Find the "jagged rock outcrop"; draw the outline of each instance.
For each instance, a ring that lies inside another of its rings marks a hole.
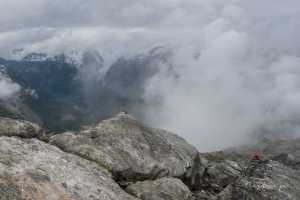
[[[266,155],[262,160],[249,160],[249,154],[255,150],[256,146],[250,146],[218,152],[204,153],[198,153],[196,149],[174,134],[161,130],[146,127],[129,115],[122,113],[115,117],[104,121],[94,127],[88,127],[79,132],[68,132],[50,137],[43,142],[45,131],[39,126],[30,122],[5,118],[0,118],[0,199],[19,200],[123,200],[260,200],[300,200],[300,176],[298,154],[298,140],[267,141],[259,150]],[[272,141],[279,145],[279,149],[273,148]],[[283,150],[280,155],[278,149]]]
[[[293,155],[285,153],[282,153],[278,155],[273,157],[272,159],[279,162],[296,170],[300,170],[300,161],[296,159]]]
[[[55,145],[67,152],[78,155],[95,162],[111,171],[116,179],[126,185],[129,182],[133,182],[141,180],[151,180],[167,176],[179,177],[183,176],[186,172],[193,164],[193,160],[197,153],[196,149],[187,143],[181,138],[172,133],[162,130],[147,128],[130,116],[123,113],[114,118],[109,119],[102,122],[95,127],[84,130],[77,134],[69,132],[51,137],[51,144]]]
[[[44,132],[40,126],[36,124],[26,121],[0,117],[0,136],[6,136],[10,137],[11,136],[15,136],[23,138],[38,138],[43,136],[44,134]]]
[[[274,161],[267,162],[257,163],[253,170],[249,171],[236,181],[231,184],[218,195],[215,199],[222,200],[286,200],[295,200],[300,199],[300,175],[299,171],[290,168],[282,164]]]
[[[185,176],[183,180],[195,194],[198,199],[211,199],[215,195],[219,193],[226,187],[230,184],[237,180],[241,175],[243,169],[239,164],[231,160],[226,159],[226,158],[222,153],[218,152],[213,153],[199,154],[195,158],[193,167],[189,171]]]
[[[135,200],[135,198],[129,195],[120,188],[113,180],[110,173],[105,169],[94,163],[81,158],[77,156],[66,153],[54,146],[45,143],[36,139],[23,139],[11,137],[0,137],[0,199],[11,200],[22,200],[20,199],[31,200],[93,200],[97,199],[106,200]]]
[[[266,158],[260,161],[250,160],[249,153],[251,152],[248,145],[247,150],[242,152],[240,148],[238,152],[231,151],[229,154],[227,151],[223,152],[217,152],[202,154],[196,157],[193,168],[189,176],[184,179],[185,183],[190,187],[197,200],[282,200],[280,199],[296,200],[300,198],[300,185],[299,162],[293,155],[283,153],[277,156],[270,156],[273,152],[277,155],[278,151],[269,149]]]
[[[19,119],[28,120],[39,124],[43,124],[38,115],[27,105],[23,102],[23,99],[30,95],[30,91],[27,91],[23,89],[17,97],[11,98],[9,100],[5,99],[0,99],[0,116],[3,117],[15,119]],[[0,66],[0,72],[1,70],[1,64]]]
[[[154,181],[150,181],[138,182],[127,187],[126,190],[129,193],[143,200],[193,200],[193,195],[192,193],[186,185],[184,185],[182,181],[178,179],[174,178],[163,178]]]

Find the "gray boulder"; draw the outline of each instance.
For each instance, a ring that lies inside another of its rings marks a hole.
[[[123,182],[125,183],[146,180],[151,180],[167,176],[179,177],[183,176],[186,172],[193,164],[193,159],[197,154],[197,150],[180,137],[164,130],[154,129],[146,127],[129,115],[122,113],[116,117],[103,121],[95,127],[86,129],[78,133],[69,132],[51,137],[50,143],[59,147],[63,150],[80,156],[95,162],[111,171],[118,182]]]
[[[230,160],[226,156],[220,152],[214,152],[212,153],[200,154],[195,158],[193,167],[190,171],[190,173],[186,173],[186,175],[183,180],[191,189],[191,190],[197,194],[197,195],[202,197],[198,199],[209,199],[209,197],[219,193],[227,186],[234,182],[241,176],[242,168],[238,163]]]
[[[4,118],[0,117],[0,136],[9,136],[7,137],[15,136],[23,138],[36,138],[41,137],[45,134],[43,134],[43,129],[38,125],[27,121],[21,120],[17,120],[8,118]]]
[[[129,195],[120,188],[113,180],[110,173],[106,169],[102,168],[94,163],[83,159],[77,156],[66,153],[54,146],[45,143],[36,139],[23,139],[12,137],[0,137],[0,199],[15,200],[27,199],[34,200],[94,200],[98,199],[105,200],[133,200],[137,199]]]
[[[269,162],[262,162],[257,164],[255,170],[251,170],[251,173],[246,173],[234,183],[230,185],[220,193],[218,195],[215,199],[222,200],[286,200],[295,200],[300,199],[300,176],[299,171],[294,170],[282,164],[275,161],[271,161]]]
[[[150,181],[138,182],[127,187],[126,190],[129,193],[143,200],[191,200],[193,199],[193,195],[192,193],[186,185],[184,185],[182,181],[178,179],[174,178],[164,178],[153,181]]]

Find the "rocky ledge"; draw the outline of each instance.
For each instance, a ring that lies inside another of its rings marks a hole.
[[[236,148],[220,152],[200,153],[179,136],[163,130],[146,127],[128,114],[120,114],[115,117],[104,121],[93,127],[85,128],[78,132],[67,132],[51,136],[47,136],[42,128],[35,124],[29,122],[4,118],[0,118],[0,199],[11,200],[139,200],[269,200],[295,200],[300,199],[300,182],[299,165],[300,139],[288,140],[266,141],[259,145],[259,151],[267,156],[263,160],[251,161],[248,156],[257,150],[257,145]],[[275,144],[277,148],[272,148]]]

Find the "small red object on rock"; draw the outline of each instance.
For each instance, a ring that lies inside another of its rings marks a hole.
[[[254,154],[252,158],[252,160],[261,160],[260,155],[258,154]]]

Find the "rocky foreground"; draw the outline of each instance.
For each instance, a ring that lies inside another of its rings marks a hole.
[[[0,118],[0,199],[11,200],[206,200],[295,200],[300,199],[300,140],[263,140],[262,144],[227,150],[222,152],[200,153],[192,146],[175,134],[162,130],[146,127],[130,116],[125,114],[120,114],[114,118],[106,120],[94,127],[85,128],[79,132],[67,132],[57,135],[49,136],[39,126],[29,122],[4,118]],[[263,153],[266,158],[262,161],[249,161],[249,156],[258,150]]]

